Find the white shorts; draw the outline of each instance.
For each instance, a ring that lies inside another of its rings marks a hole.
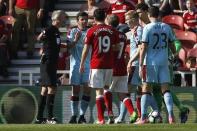
[[[128,83],[127,85],[128,81],[128,76],[113,76],[113,80],[111,84],[110,89],[112,92],[127,93],[128,93]]]
[[[104,88],[104,86],[110,86],[111,82],[112,82],[112,78],[113,70],[111,69],[91,69],[90,74],[90,79],[89,77],[90,81],[89,86],[93,88]]]

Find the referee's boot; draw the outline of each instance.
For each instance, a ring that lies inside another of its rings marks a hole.
[[[78,124],[85,124],[86,123],[86,119],[85,119],[84,115],[80,115],[79,119],[78,120]]]
[[[42,119],[37,119],[35,120],[35,124],[46,124],[46,118],[40,118]]]
[[[69,123],[72,124],[76,124],[77,122],[77,116],[73,115],[74,116],[71,116]]]
[[[47,124],[57,124],[57,119],[53,117],[53,118],[47,120],[46,123]]]

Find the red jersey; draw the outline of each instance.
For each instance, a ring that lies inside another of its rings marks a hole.
[[[87,31],[87,34],[85,40],[85,44],[86,44],[90,45],[92,49],[91,60],[91,69],[112,69],[113,67],[113,53],[114,53],[112,49],[112,45],[117,44],[118,42],[118,36],[117,31],[110,26],[104,24],[100,24],[94,26]]]
[[[108,12],[110,14],[115,14],[119,17],[119,21],[121,24],[125,24],[125,13],[129,11],[130,10],[134,10],[135,8],[135,6],[130,3],[126,2],[122,3],[124,4],[118,4],[117,2],[113,4],[112,4]]]
[[[115,52],[114,55],[114,63],[113,72],[113,76],[123,76],[127,75],[127,66],[125,62],[124,53],[125,55],[125,49],[127,45],[127,38],[125,34],[121,32],[119,32],[119,38],[120,50]]]
[[[16,0],[16,6],[23,9],[35,9],[39,8],[39,1],[41,0]]]
[[[191,13],[190,14],[187,10],[183,15],[184,23],[188,25],[190,27],[197,27],[197,9],[195,12]]]

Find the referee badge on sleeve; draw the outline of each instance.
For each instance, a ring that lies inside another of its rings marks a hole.
[[[60,38],[56,38],[56,41],[58,45],[62,42],[61,41]]]

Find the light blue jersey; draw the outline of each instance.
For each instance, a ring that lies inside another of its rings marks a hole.
[[[89,53],[86,60],[84,66],[85,66],[85,70],[84,73],[80,73],[79,70],[81,59],[82,52],[84,45],[84,39],[86,35],[87,29],[85,30],[81,30],[77,28],[72,28],[68,36],[67,37],[68,41],[71,41],[67,43],[70,44],[72,44],[73,39],[74,41],[75,35],[79,30],[81,33],[81,34],[80,38],[74,47],[73,47],[69,50],[71,55],[70,56],[70,84],[75,85],[79,85],[84,83],[88,83],[89,79],[90,65],[90,59],[91,55],[89,51]]]
[[[71,55],[70,58],[70,69],[75,68],[79,68],[81,60],[82,51],[84,46],[84,39],[86,35],[87,30],[82,31],[78,28],[75,28],[71,29],[71,30],[68,36],[67,37],[70,42],[71,40],[71,42],[67,44],[72,44],[73,39],[74,41],[75,35],[79,30],[81,32],[81,36],[77,43],[74,47],[69,50]],[[85,68],[90,68],[90,53],[89,53],[85,62]]]
[[[140,26],[138,26],[135,32],[130,37],[130,58],[132,58],[136,53],[138,49],[138,45],[139,45],[142,38],[143,28]],[[136,60],[132,63],[132,66],[139,66],[139,60],[138,59]]]
[[[142,41],[142,42],[147,44],[147,49],[144,60],[144,65],[168,65],[168,44],[172,44],[170,43],[175,40],[175,36],[170,26],[164,23],[160,22],[153,22],[146,25],[143,30]]]

